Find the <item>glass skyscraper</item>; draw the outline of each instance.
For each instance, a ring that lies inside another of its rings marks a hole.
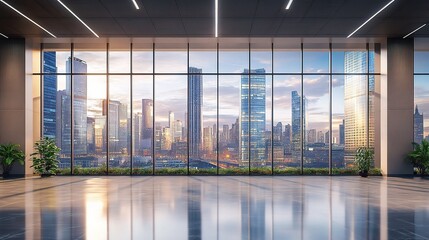
[[[74,144],[74,148],[73,150],[75,155],[87,154],[87,75],[72,75],[74,76],[67,75],[66,82],[66,91],[68,96],[71,96],[71,78],[73,78],[73,108],[74,138],[73,140]],[[66,64],[66,69],[67,73],[71,73],[87,74],[87,66],[86,62],[78,58],[74,58],[73,61],[69,57]],[[64,126],[66,131],[70,131],[70,125]],[[73,71],[70,70],[72,65]]]
[[[291,102],[292,120],[291,133],[292,137],[291,148],[292,155],[294,156],[294,159],[301,159],[301,134],[304,134],[303,139],[306,140],[307,126],[307,110],[306,112],[307,106],[307,101],[305,97],[302,98],[304,104],[301,104],[301,97],[297,91],[291,91]],[[303,129],[301,133],[301,126],[303,126]],[[300,111],[302,107],[302,112]]]
[[[56,119],[57,83],[57,77],[56,56],[56,52],[43,52],[43,72],[50,75],[43,75],[43,125],[43,137],[56,138]]]
[[[374,121],[368,117],[373,115],[369,112],[374,109],[368,108],[368,102],[372,102],[372,97],[371,90],[373,93],[375,80],[374,76],[370,75],[368,80],[366,75],[345,75],[344,88],[344,107],[345,119],[344,124],[345,146],[345,154],[344,159],[346,168],[353,165],[355,153],[358,147],[374,146],[368,137],[374,130]],[[372,68],[373,64],[368,64],[368,60],[374,63],[374,55],[370,54],[368,59],[366,51],[350,51],[345,53],[344,68],[344,72],[348,74],[363,72],[366,72],[368,65]]]
[[[202,126],[202,116],[203,92],[203,88],[202,69],[197,68],[193,67],[189,67],[188,84],[188,90],[189,94],[188,98],[188,102],[189,134],[189,159],[198,159],[200,156],[200,151],[202,147],[202,133],[203,135]],[[188,125],[184,127],[187,129]]]
[[[266,84],[265,69],[259,69],[251,70],[251,73],[257,75],[251,75],[249,84],[249,69],[244,69],[241,79],[241,104],[240,127],[241,136],[240,143],[241,159],[240,166],[246,166],[249,160],[249,151],[250,153],[250,159],[252,163],[252,166],[267,166],[265,154],[265,135],[266,95]],[[249,149],[249,144],[250,146],[250,152]]]

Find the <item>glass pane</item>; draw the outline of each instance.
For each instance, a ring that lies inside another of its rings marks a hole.
[[[220,43],[219,46],[220,50],[219,51],[219,73],[242,73],[244,70],[249,68],[249,43]]]
[[[273,155],[274,173],[279,174],[300,174],[301,158],[301,129],[300,125],[301,119],[300,111],[301,107],[300,103],[301,81],[301,76],[282,76],[278,75],[274,77],[274,92],[273,97],[274,105],[273,112],[274,116],[273,127]]]
[[[43,47],[43,73],[65,73],[70,69],[66,67],[66,63],[68,59],[71,55],[70,44],[44,44]]]
[[[130,68],[130,44],[128,43],[120,44],[116,43],[111,43],[109,46],[109,73],[130,73],[131,69]]]
[[[271,174],[271,163],[272,165],[271,150],[271,75],[265,76],[265,69],[256,69],[251,71],[250,80],[250,100],[248,95],[249,91],[242,88],[242,99],[248,99],[249,105],[247,109],[242,109],[242,120],[249,122],[250,120],[250,135],[249,133],[249,129],[243,128],[243,133],[242,137],[245,139],[250,139],[250,149],[251,171],[252,174]],[[249,75],[242,74],[242,86],[249,86]]]
[[[259,42],[251,43],[251,69],[264,69],[266,74],[267,73],[271,73],[272,71],[272,56],[271,41],[266,41],[260,42],[261,40],[257,41]]]
[[[155,81],[155,102],[154,106],[155,110],[155,166],[157,174],[187,174],[188,145],[187,144],[187,116],[187,76],[182,76],[167,75],[169,76],[156,76]]]
[[[155,44],[155,73],[187,73],[187,44]]]
[[[130,117],[130,76],[109,76],[109,104],[108,108],[109,134],[109,174],[118,175],[130,175],[130,146],[131,126],[129,121]]]
[[[73,102],[74,146],[73,150],[74,158],[74,174],[78,175],[83,174],[83,175],[94,174],[98,175],[106,174],[106,148],[107,144],[106,131],[106,115],[103,107],[103,103],[106,98],[106,76],[93,76],[79,75],[73,77]],[[76,59],[73,63],[73,68],[77,71],[82,72],[81,70],[86,68],[85,63]]]
[[[414,102],[415,106],[414,115],[414,142],[420,143],[424,139],[429,139],[429,119],[426,114],[422,114],[428,112],[429,112],[429,96],[429,75],[418,75],[414,77]]]
[[[417,73],[429,73],[429,51],[415,51],[414,54],[414,72]]]
[[[201,43],[191,43],[190,45],[189,58],[189,66],[201,69],[202,73],[216,73],[217,71],[217,56],[216,47],[217,49],[216,43],[209,43],[205,44]]]
[[[368,63],[366,45],[365,43],[355,44],[337,44],[332,45],[333,50],[332,55],[332,69],[333,73],[366,73],[368,68]]]
[[[133,73],[153,73],[153,45],[151,44],[133,44],[133,61]]]
[[[220,136],[224,136],[219,140],[219,174],[231,174],[235,175],[240,174],[248,174],[249,167],[248,162],[248,145],[248,140],[244,135],[244,128],[248,128],[247,120],[240,115],[248,111],[247,108],[246,92],[249,87],[244,83],[242,86],[241,76],[222,75],[224,76],[219,76],[219,125],[222,126]],[[241,106],[237,103],[241,102]]]
[[[301,44],[296,42],[282,41],[274,41],[274,51],[273,55],[274,59],[274,73],[301,73],[302,61],[301,54]]]
[[[75,73],[107,73],[106,64],[107,55],[106,48],[106,44],[84,44],[80,43],[74,45],[74,57],[81,60],[85,65],[85,72],[84,72],[79,69]]]
[[[152,150],[153,142],[153,76],[133,76],[133,149],[133,174],[152,174],[153,168]]]
[[[329,139],[330,135],[329,130],[329,106],[330,102],[329,95],[329,76],[325,75],[321,75],[319,76],[305,76],[304,79],[303,116],[304,138],[304,150],[303,154],[304,158],[304,173],[314,174],[329,174]],[[324,168],[318,170],[316,168]],[[314,168],[316,172],[312,171]]]
[[[367,76],[347,75],[344,78],[344,107],[345,121],[344,125],[345,145],[344,159],[346,168],[353,166],[355,153],[358,147],[367,147],[367,135],[368,107],[367,109],[368,99],[367,90],[368,92]]]
[[[345,101],[344,76],[333,76],[332,83],[332,167],[341,169],[345,167],[344,160],[345,134],[345,114],[344,103]],[[333,174],[337,174],[338,172],[333,169]]]
[[[189,75],[188,80],[189,97],[188,101],[189,134],[189,148],[190,174],[216,174],[217,172],[217,127],[216,123],[217,119],[217,76],[197,75]],[[201,69],[193,68],[191,66],[190,73],[201,72]]]
[[[303,55],[304,65],[304,73],[329,73],[329,48],[328,44],[304,44],[304,51]]]

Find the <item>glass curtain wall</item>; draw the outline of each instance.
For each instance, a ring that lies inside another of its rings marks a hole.
[[[374,119],[373,95],[376,78],[379,74],[374,58],[374,44],[303,43],[292,39],[256,39],[245,42],[241,39],[199,39],[179,40],[165,39],[160,42],[114,42],[106,43],[42,44],[42,72],[34,74],[41,76],[43,113],[41,118],[43,135],[55,139],[58,146],[62,149],[59,157],[61,174],[104,175],[150,175],[154,174],[207,175],[335,174],[350,173],[353,162],[354,153],[358,147],[367,146],[372,147],[374,140]],[[421,74],[416,77],[416,84],[424,78]]]
[[[413,115],[414,119],[414,142],[418,143],[420,144],[424,139],[429,140],[429,119],[426,113],[429,113],[429,47],[429,43],[428,39],[421,38],[423,39],[415,39],[414,48],[414,111]]]

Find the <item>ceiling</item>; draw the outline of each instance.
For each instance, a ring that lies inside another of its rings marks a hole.
[[[371,16],[390,1],[388,0],[294,0],[290,10],[284,10],[288,0],[219,0],[219,37],[346,37]],[[131,0],[63,0],[63,2],[88,24],[100,37],[214,37],[214,0],[136,0],[140,6],[141,10],[136,10]],[[429,22],[429,0],[396,0],[387,8],[354,35],[354,37],[402,37],[424,23]],[[90,31],[86,28],[55,0],[4,0],[37,22],[58,37],[94,37]],[[10,37],[49,37],[51,36],[8,7],[0,2],[0,32]],[[416,33],[413,37],[429,37],[429,25]]]

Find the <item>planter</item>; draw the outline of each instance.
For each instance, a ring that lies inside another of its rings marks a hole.
[[[40,174],[41,178],[47,178],[53,176],[53,174],[41,174],[41,176]]]
[[[368,170],[362,170],[364,171],[360,170],[359,173],[359,175],[362,177],[366,177],[364,178],[368,177]]]

